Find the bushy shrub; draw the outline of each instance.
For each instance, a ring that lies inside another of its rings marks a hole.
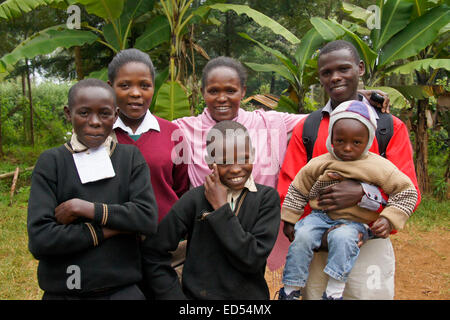
[[[70,130],[70,125],[65,119],[63,111],[63,107],[67,104],[67,94],[71,84],[69,83],[55,83],[48,81],[36,85],[32,85],[33,113],[33,123],[34,141],[35,145],[53,146],[64,142],[66,138],[66,132]],[[30,110],[28,97],[23,95],[22,90],[22,85],[17,82],[9,81],[0,84],[0,98],[2,129],[2,142],[4,147],[15,146],[24,146],[30,144],[30,128],[29,124]]]

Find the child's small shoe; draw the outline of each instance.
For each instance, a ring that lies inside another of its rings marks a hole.
[[[285,292],[284,287],[280,289],[278,293],[278,300],[300,300],[301,296],[301,294],[300,290],[296,290],[292,291],[288,296]]]
[[[326,292],[323,292],[322,299],[323,300],[343,300],[343,297],[342,296],[338,298],[334,298],[330,296],[330,297],[326,295]]]

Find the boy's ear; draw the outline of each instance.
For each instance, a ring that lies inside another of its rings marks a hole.
[[[358,67],[359,67],[359,76],[362,77],[365,73],[365,64],[363,60],[360,60]]]
[[[70,123],[71,121],[71,112],[68,106],[64,106],[64,113],[66,118]]]
[[[107,80],[107,83],[112,87],[113,86],[110,80]]]

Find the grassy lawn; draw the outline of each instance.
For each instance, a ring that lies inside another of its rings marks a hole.
[[[23,185],[18,190],[14,198],[13,206],[9,206],[9,192],[2,192],[0,195],[0,300],[31,300],[40,299],[42,295],[42,291],[38,287],[36,275],[37,263],[28,250],[27,243],[28,239],[27,235],[26,226],[27,205],[29,190],[29,186]],[[425,232],[432,230],[437,227],[445,232],[450,230],[450,200],[439,202],[429,196],[425,196],[422,200],[421,204],[418,209],[408,223],[406,230],[410,228],[416,231]]]

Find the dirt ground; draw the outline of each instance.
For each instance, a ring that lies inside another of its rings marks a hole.
[[[391,236],[391,240],[394,248],[396,259],[395,290],[395,300],[450,300],[450,230],[441,228],[436,228],[431,231],[419,231],[415,228],[408,228],[399,232],[395,235]],[[275,292],[281,287],[281,274],[271,281],[267,277],[271,298],[275,297]]]
[[[416,299],[425,300],[446,300],[450,299],[450,230],[441,229],[437,229],[427,232],[419,232],[413,229],[409,229],[401,232],[391,237],[396,257],[395,299],[402,300]]]

